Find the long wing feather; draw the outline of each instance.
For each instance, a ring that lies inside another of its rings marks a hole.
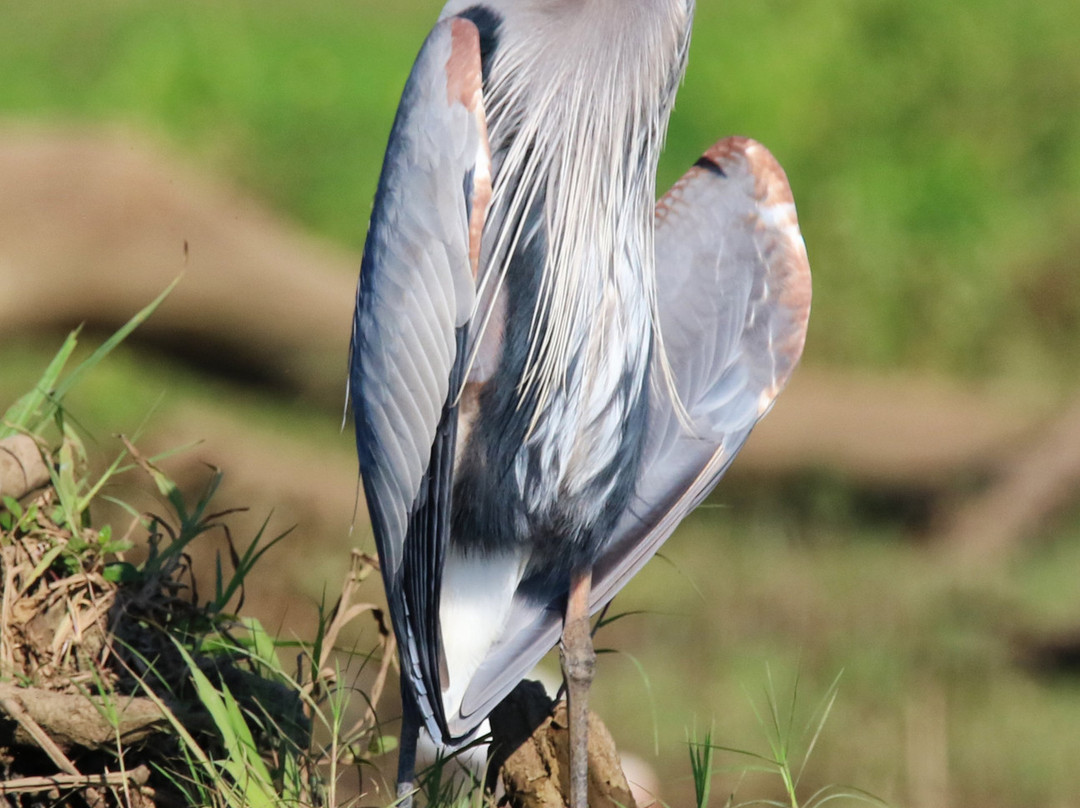
[[[656,210],[657,279],[661,328],[677,393],[694,427],[688,433],[656,368],[650,404],[649,434],[641,474],[630,509],[618,523],[609,546],[594,569],[591,609],[596,612],[643,566],[684,517],[709,493],[784,385],[802,353],[810,305],[810,273],[790,189],[783,170],[764,146],[745,138],[730,138],[717,142],[658,203]],[[455,720],[463,727],[484,717],[554,644],[561,628],[564,592],[553,592],[546,603],[518,596],[503,636],[476,674]]]
[[[361,268],[351,349],[350,388],[354,407],[360,468],[405,673],[412,683],[428,727],[436,736],[443,721],[440,694],[439,584],[443,557],[449,537],[450,497],[457,417],[455,400],[462,381],[469,322],[474,306],[480,238],[491,192],[491,162],[483,107],[480,44],[477,27],[465,18],[447,18],[436,25],[422,47],[406,85],[391,134],[376,197]]]

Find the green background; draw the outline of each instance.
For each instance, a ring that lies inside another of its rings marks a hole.
[[[933,0],[701,0],[685,86],[680,94],[660,172],[665,188],[717,137],[746,134],[767,144],[789,172],[814,273],[814,308],[805,363],[853,372],[931,374],[986,388],[1011,389],[1052,405],[1076,391],[1080,362],[1080,33],[1074,1]],[[860,481],[819,470],[764,486],[738,485],[692,518],[667,553],[618,603],[652,614],[627,617],[602,632],[598,643],[621,651],[602,660],[595,704],[621,745],[658,767],[671,805],[689,804],[685,733],[713,728],[718,744],[764,751],[765,737],[754,716],[770,665],[785,701],[799,676],[798,727],[842,668],[840,695],[806,774],[807,794],[827,783],[850,783],[900,804],[955,806],[1063,806],[1080,804],[1080,681],[1074,674],[1037,675],[1017,662],[1013,640],[1025,632],[1072,631],[1080,619],[1080,514],[1073,512],[1049,527],[1043,541],[1003,568],[973,578],[942,563],[917,542],[896,509],[869,507]],[[379,163],[405,74],[439,7],[435,2],[224,0],[13,3],[0,1],[0,116],[70,126],[117,124],[161,142],[202,170],[233,181],[312,231],[358,252],[363,242]],[[138,420],[162,392],[252,407],[241,392],[219,394],[187,369],[160,369],[127,354],[87,396],[87,419],[109,433]],[[778,783],[738,772],[744,761],[731,756],[716,782],[715,800],[777,794]],[[48,346],[0,345],[8,388],[31,376]],[[264,417],[302,432],[313,420],[332,424],[337,413],[299,413],[288,405],[260,402]]]

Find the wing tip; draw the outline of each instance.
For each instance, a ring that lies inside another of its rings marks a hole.
[[[776,290],[777,302],[786,311],[789,325],[786,339],[772,346],[783,370],[761,394],[758,405],[759,413],[763,415],[783,388],[802,355],[808,326],[812,294],[811,272],[805,245],[800,232],[793,192],[784,169],[769,149],[759,142],[746,136],[731,136],[719,140],[708,149],[698,163],[698,171],[704,171],[703,163],[713,164],[721,176],[739,175],[741,168],[753,178],[753,192],[760,214],[759,227],[769,230],[778,249],[769,259],[770,287]]]
[[[794,198],[785,172],[777,159],[762,143],[745,136],[730,136],[717,141],[704,153],[703,158],[717,166],[722,171],[728,174],[728,167],[737,160],[743,161],[755,179],[755,191],[760,203],[767,206],[788,204],[794,206]]]
[[[780,164],[768,149],[758,141],[745,136],[729,136],[716,141],[702,155],[657,203],[656,211],[658,218],[663,219],[678,201],[685,185],[703,173],[713,174],[722,181],[742,174],[741,168],[754,178],[754,195],[760,206],[794,205],[794,198],[785,172]]]
[[[808,257],[799,226],[793,193],[786,172],[768,148],[754,139],[742,135],[721,139],[704,154],[723,169],[736,161],[743,161],[754,180],[754,194],[766,222],[761,223],[775,232],[780,250],[775,260],[771,261],[770,271],[777,282],[778,302],[788,311],[792,327],[789,338],[776,348],[785,358],[788,371],[778,382],[769,397],[770,401],[783,387],[802,354],[809,318],[812,294],[811,274]]]

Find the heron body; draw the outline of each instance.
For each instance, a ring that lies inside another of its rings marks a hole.
[[[770,154],[752,140],[730,139],[716,144],[657,205],[654,200],[656,162],[687,55],[693,0],[451,0],[423,46],[405,88],[393,127],[371,219],[358,290],[350,375],[360,465],[402,664],[403,701],[438,742],[462,743],[550,647],[578,600],[581,619],[605,604],[714,485],[781,387],[801,354],[809,305],[809,273],[787,181]]]

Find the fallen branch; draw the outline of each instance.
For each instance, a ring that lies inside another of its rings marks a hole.
[[[0,708],[19,724],[22,730],[30,736],[35,744],[48,756],[61,772],[71,775],[79,775],[80,773],[73,763],[56,744],[49,735],[33,718],[25,709],[18,700],[8,695],[0,696]]]
[[[163,726],[165,719],[157,705],[148,698],[113,695],[110,703],[101,697],[62,693],[32,687],[24,688],[0,682],[0,709],[16,723],[14,734],[16,743],[44,748],[37,732],[26,730],[27,726],[35,727],[46,734],[49,741],[59,750],[114,748],[118,736],[125,743],[133,743],[147,738]],[[106,717],[106,709],[116,717],[116,727]]]

